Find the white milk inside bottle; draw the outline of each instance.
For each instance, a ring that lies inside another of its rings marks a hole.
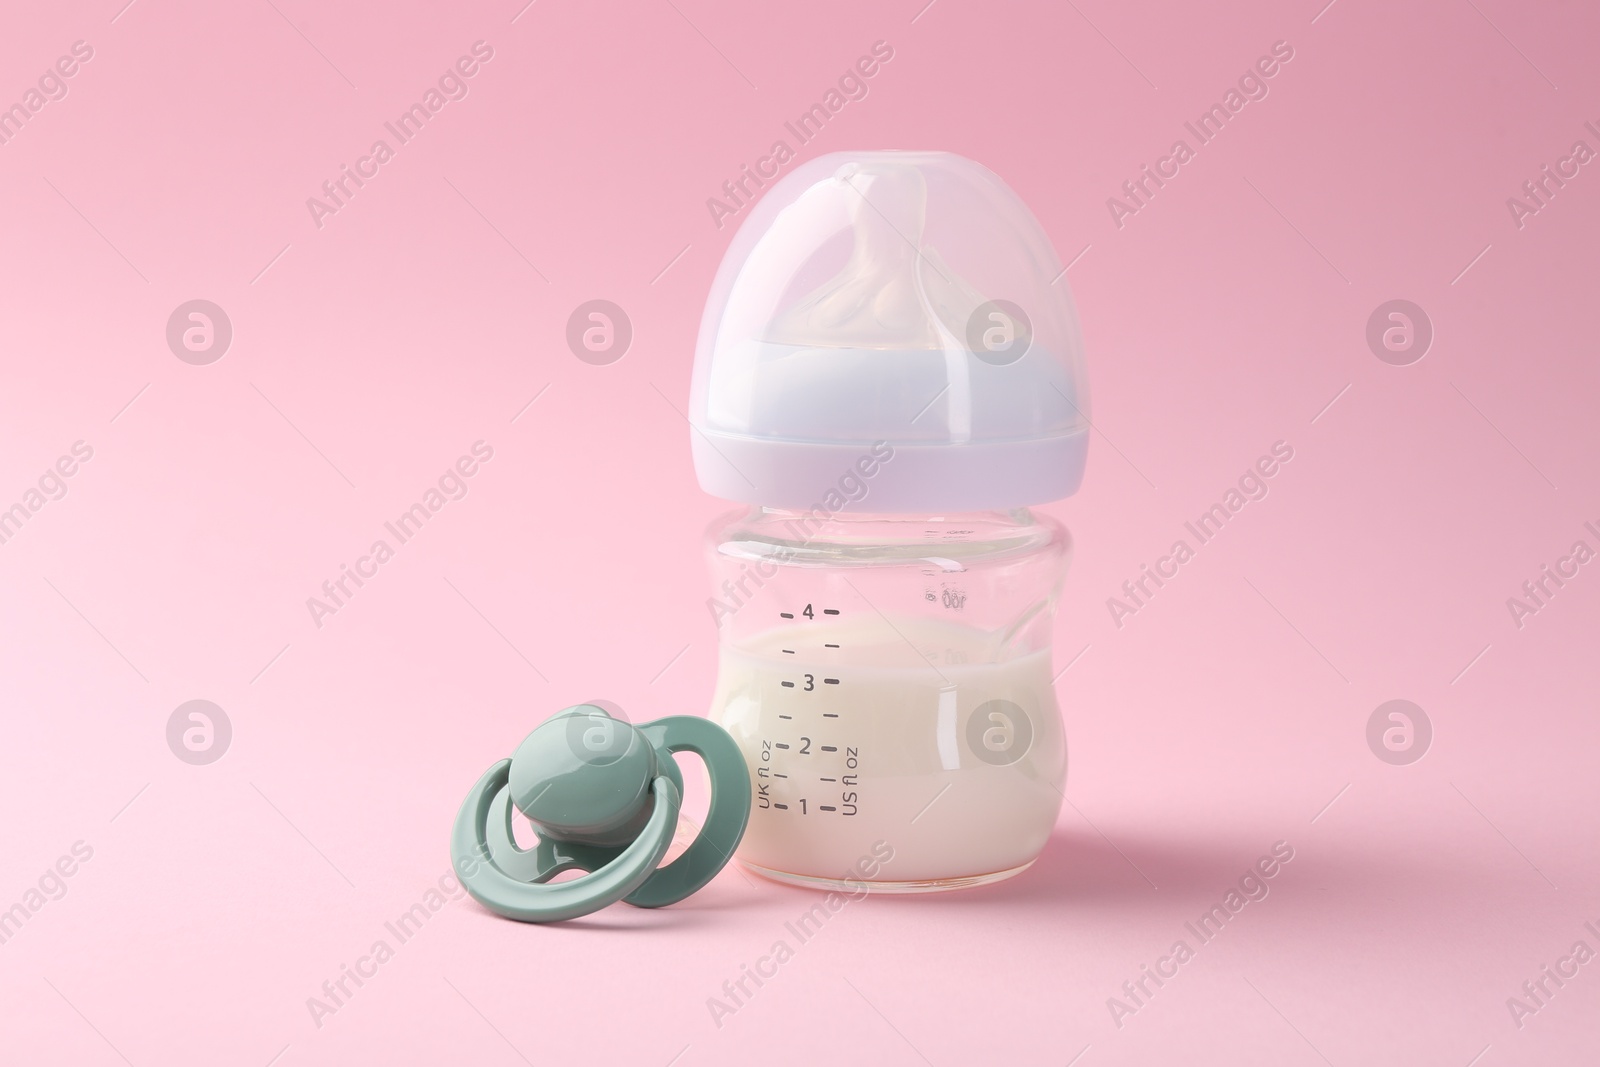
[[[894,851],[876,880],[910,885],[1002,875],[1028,865],[1042,848],[1057,816],[1065,770],[1065,750],[1051,681],[1048,649],[1037,649],[1000,662],[988,662],[980,635],[953,625],[906,620],[898,628],[904,641],[875,617],[826,625],[771,630],[747,648],[723,648],[713,715],[739,743],[752,767],[756,796],[739,858],[765,873],[841,882],[880,840]]]

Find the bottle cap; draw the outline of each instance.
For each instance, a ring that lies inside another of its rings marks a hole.
[[[1089,428],[1081,335],[1062,266],[1043,230],[1022,201],[993,173],[966,158],[939,152],[872,151],[829,154],[796,168],[761,196],[731,242],[714,282],[702,320],[691,391],[691,440],[699,482],[713,496],[764,506],[882,513],[1001,509],[1055,500],[1075,492],[1082,477]]]

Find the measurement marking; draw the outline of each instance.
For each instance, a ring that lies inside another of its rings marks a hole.
[[[821,752],[837,752],[838,750],[836,746],[821,746]]]
[[[824,615],[839,615],[840,611],[837,609],[824,609]]]
[[[780,714],[778,718],[787,720],[794,718],[790,715],[784,714]]]
[[[780,650],[786,654],[795,654],[795,650],[785,649]]]
[[[838,644],[825,644],[825,648],[834,648],[836,649],[840,647]]]
[[[791,746],[787,743],[777,743],[775,747],[779,749],[788,750]]]
[[[826,782],[836,782],[837,778],[825,777],[823,778],[819,778],[819,781]]]
[[[824,805],[819,807],[819,811],[832,812],[838,809],[834,806],[830,806]]]
[[[836,713],[823,713],[823,717],[832,718],[839,718],[839,715]]]
[[[787,778],[789,775],[782,773],[775,773],[773,777],[783,778]]]
[[[781,681],[781,686],[791,688],[795,687],[795,683],[791,681]]]
[[[825,678],[824,681],[825,684],[835,685],[840,684],[839,679],[835,678]]]
[[[791,613],[780,613],[780,616],[785,619],[793,619],[794,615]]]
[[[774,803],[774,808],[782,810],[788,810],[788,805],[781,803]]]

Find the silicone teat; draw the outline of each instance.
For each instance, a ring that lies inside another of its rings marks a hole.
[[[927,185],[920,168],[900,162],[847,163],[833,178],[855,193],[848,207],[854,238],[852,255],[839,274],[805,298],[774,323],[765,340],[781,344],[866,349],[927,350],[963,348],[963,324],[984,298],[952,271],[925,241]]]
[[[458,813],[451,839],[452,862],[467,892],[492,911],[521,921],[550,922],[581,916],[620,900],[646,908],[675,903],[707,884],[727,862],[743,833],[750,810],[749,774],[737,746],[719,726],[698,717],[678,716],[634,726],[591,704],[566,708],[528,735],[510,759],[494,764],[471,790]],[[701,756],[711,781],[712,801],[704,826],[689,848],[671,864],[658,869],[676,830],[683,784],[672,753],[687,750]],[[513,806],[531,821],[541,840],[534,849],[520,849],[512,833]],[[550,885],[555,876],[574,869],[589,872],[583,877]]]

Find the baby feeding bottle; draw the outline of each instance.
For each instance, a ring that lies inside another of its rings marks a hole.
[[[942,152],[833,153],[798,167],[757,201],[729,247],[703,314],[692,385],[691,438],[698,479],[709,493],[747,505],[707,531],[714,590],[707,604],[719,631],[719,674],[711,715],[735,740],[749,766],[753,804],[737,858],[755,872],[794,885],[899,892],[951,889],[997,881],[1025,870],[1043,850],[1063,800],[1067,750],[1052,685],[1051,625],[1071,546],[1064,527],[1027,507],[1073,494],[1081,481],[1089,430],[1080,332],[1059,259],[1028,208],[996,175],[972,161]]]

